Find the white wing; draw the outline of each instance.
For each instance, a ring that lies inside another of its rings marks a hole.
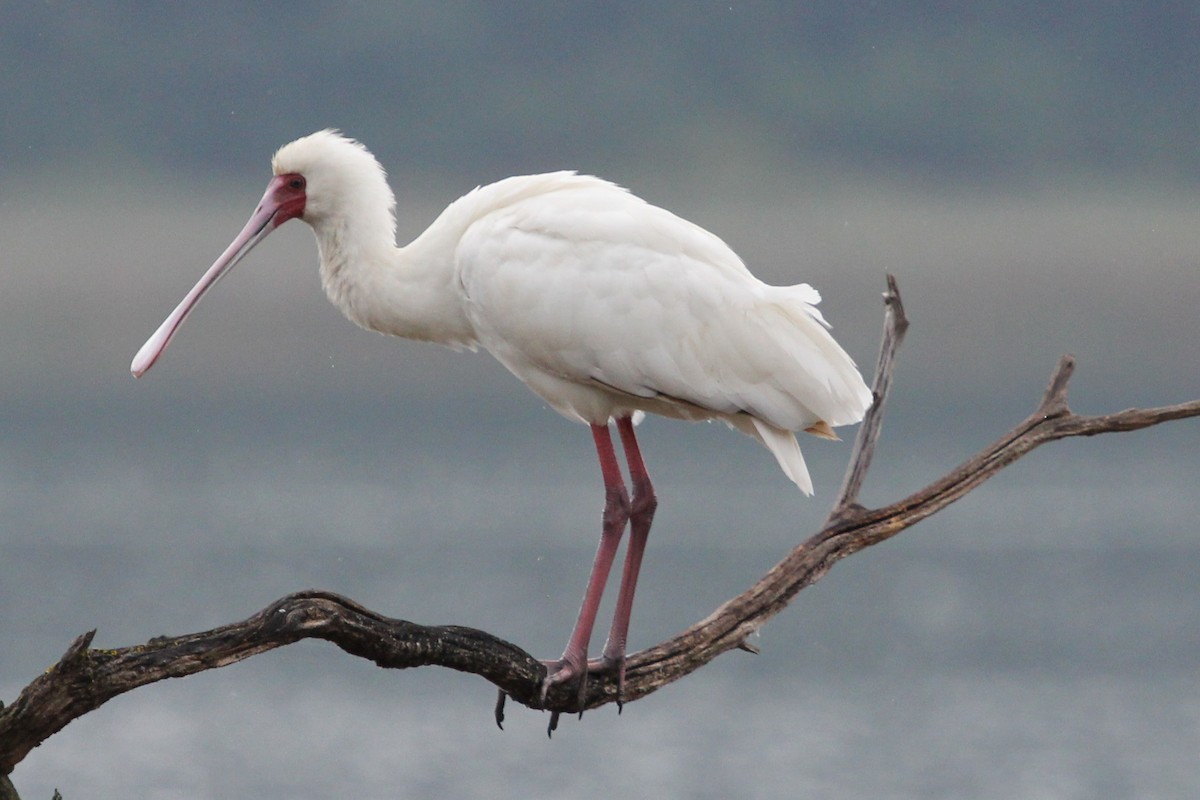
[[[598,179],[576,177],[540,194],[531,194],[480,216],[464,231],[456,255],[468,313],[481,343],[559,412],[594,424],[637,409],[678,417],[722,419],[767,444],[794,482],[811,491],[798,447],[790,433],[823,422],[833,426],[858,422],[871,398],[852,361],[830,336],[816,308],[819,295],[810,286],[770,287],[755,279],[728,246],[711,233]],[[545,180],[553,176],[533,176],[501,182]]]

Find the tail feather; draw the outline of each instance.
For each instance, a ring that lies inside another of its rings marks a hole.
[[[822,420],[809,427],[804,429],[805,432],[831,441],[841,441],[841,439],[830,425]]]
[[[788,431],[775,427],[756,418],[751,418],[753,425],[752,429],[745,432],[751,433],[765,445],[776,458],[780,466],[789,479],[793,481],[804,494],[811,496],[813,492],[813,484],[798,443],[794,434]]]

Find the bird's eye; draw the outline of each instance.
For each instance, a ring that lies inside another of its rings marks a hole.
[[[301,176],[295,176],[288,183],[289,188],[296,190],[303,190],[305,187],[305,179]]]

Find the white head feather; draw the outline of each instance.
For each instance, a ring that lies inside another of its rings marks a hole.
[[[272,168],[275,175],[297,173],[305,177],[307,198],[302,219],[320,232],[327,225],[341,226],[352,224],[356,229],[387,235],[387,244],[394,245],[395,229],[394,196],[386,180],[386,172],[372,154],[360,143],[333,129],[326,129],[296,140],[280,148],[272,158]]]

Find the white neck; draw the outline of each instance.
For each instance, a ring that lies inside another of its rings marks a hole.
[[[317,221],[313,226],[319,248],[322,285],[331,301],[350,319],[364,328],[415,340],[431,341],[457,348],[474,346],[474,331],[466,317],[453,263],[455,243],[437,232],[437,223],[404,249],[394,246],[394,222],[389,208],[358,208]]]

